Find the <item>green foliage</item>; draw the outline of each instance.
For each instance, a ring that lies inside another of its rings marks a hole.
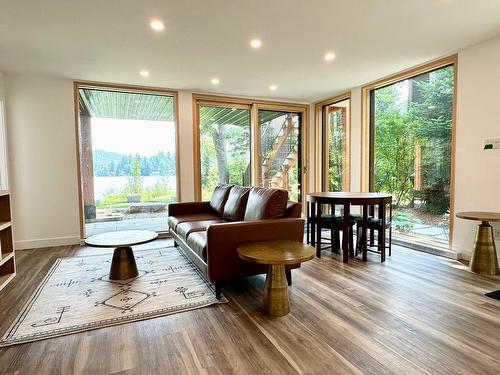
[[[427,202],[424,202],[419,208],[425,212],[430,213],[436,215],[442,215],[449,211],[450,204],[449,195],[439,193],[434,197]]]
[[[342,191],[343,170],[344,165],[343,154],[345,138],[345,135],[343,127],[345,120],[342,115],[342,111],[337,111],[330,114],[329,119],[328,143],[329,147],[329,191]]]
[[[128,177],[127,188],[128,192],[135,194],[141,194],[143,181],[141,173],[141,159],[139,154],[137,154],[134,161],[133,160],[132,167],[131,176]]]
[[[249,111],[237,109],[233,111],[229,108],[218,113],[216,117],[206,117],[205,113],[212,113],[214,107],[208,107],[202,106],[200,110],[200,116],[204,119],[200,124],[201,177],[202,191],[202,199],[209,199],[215,186],[218,182],[239,184],[241,185],[250,183],[245,178],[250,162],[250,122]],[[232,117],[241,119],[236,124],[227,121]]]
[[[127,198],[128,194],[125,189],[122,192],[116,193],[112,190],[108,190],[104,195],[102,199],[100,199],[97,203],[97,208],[106,208],[127,202]]]
[[[408,101],[401,100],[401,93],[405,88],[400,82],[375,91],[375,189],[394,194],[396,207],[407,206],[412,200],[415,189],[415,148],[419,147],[421,154],[421,175],[422,185],[419,189],[429,198],[424,201],[420,208],[429,213],[442,215],[449,207],[449,198],[451,159],[451,139],[453,80],[453,67],[447,67],[415,77],[407,82],[410,96]]]
[[[176,196],[175,192],[168,188],[165,180],[160,179],[155,185],[143,188],[140,193],[141,197],[141,202],[156,202],[169,203],[175,200]],[[130,194],[130,190],[128,186],[118,192],[109,189],[100,200],[97,205],[97,208],[126,208],[130,207],[130,203],[127,202],[127,198]]]
[[[376,120],[375,127],[375,140],[376,144],[374,157],[375,163],[375,191],[381,191],[388,192],[394,195],[394,203],[396,207],[400,207],[404,203],[408,202],[413,188],[412,182],[413,170],[415,136],[408,117],[396,104],[396,86],[388,86],[377,91],[375,116]]]
[[[417,136],[421,143],[422,151],[423,189],[434,192],[433,199],[426,204],[428,212],[443,214],[449,207],[449,196],[451,165],[451,141],[452,119],[453,81],[453,67],[447,67],[431,73],[427,79],[421,80],[416,83],[417,89],[420,94],[419,100],[411,103],[409,110],[410,117]]]
[[[410,232],[413,228],[415,223],[419,221],[411,214],[409,212],[399,211],[395,210],[393,214],[393,224],[395,229],[399,232],[406,233]]]

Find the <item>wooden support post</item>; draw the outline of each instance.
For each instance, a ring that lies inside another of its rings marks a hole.
[[[81,114],[80,117],[81,141],[81,167],[83,200],[85,220],[94,220],[96,217],[96,208],[94,192],[93,154],[92,149],[91,116]]]

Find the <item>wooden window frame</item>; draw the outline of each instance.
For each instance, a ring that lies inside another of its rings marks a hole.
[[[325,173],[329,169],[325,162],[326,143],[327,141],[324,136],[325,120],[323,114],[323,109],[328,106],[347,100],[349,100],[349,120],[346,125],[345,134],[345,146],[343,152],[343,156],[346,173],[343,179],[342,186],[342,191],[351,191],[351,134],[352,112],[351,92],[347,92],[340,95],[328,98],[314,104],[315,116],[315,145],[321,147],[316,147],[315,151],[315,189],[318,191],[326,191],[324,180]]]
[[[75,134],[76,144],[77,172],[78,195],[79,203],[80,233],[80,239],[86,238],[85,226],[84,205],[82,183],[80,137],[79,102],[79,90],[80,88],[101,90],[145,94],[153,94],[169,96],[173,97],[174,105],[175,130],[176,130],[175,138],[176,150],[176,200],[181,201],[180,159],[179,154],[179,110],[178,91],[169,89],[145,86],[129,85],[100,82],[86,81],[73,81],[74,111]],[[161,234],[167,233],[168,230],[158,232]]]
[[[301,115],[301,152],[302,158],[300,167],[302,176],[301,193],[301,198],[304,210],[305,208],[305,197],[309,191],[308,181],[309,177],[309,173],[306,162],[309,149],[308,144],[309,118],[309,105],[299,103],[264,100],[249,98],[221,96],[210,94],[192,93],[193,113],[193,167],[195,191],[195,200],[200,201],[202,196],[201,175],[200,125],[199,120],[199,109],[201,105],[222,106],[232,108],[241,108],[250,109],[251,133],[251,182],[252,186],[258,186],[260,182],[261,169],[257,161],[260,160],[260,134],[258,114],[259,110],[270,110],[296,113]]]
[[[370,172],[371,155],[373,148],[373,137],[371,134],[371,117],[374,111],[371,107],[370,95],[377,89],[426,73],[448,66],[453,66],[454,71],[453,88],[451,140],[450,200],[449,248],[452,248],[454,221],[455,171],[456,135],[457,90],[458,76],[458,54],[454,54],[403,71],[375,81],[366,85],[361,88],[361,191],[370,191]]]

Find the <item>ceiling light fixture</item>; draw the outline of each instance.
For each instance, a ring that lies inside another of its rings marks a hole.
[[[250,42],[251,47],[255,49],[259,49],[261,47],[262,43],[263,42],[259,39],[252,39]]]
[[[164,30],[164,25],[162,21],[156,19],[152,19],[150,23],[150,27],[155,31],[159,32]]]
[[[333,52],[329,52],[325,54],[324,59],[325,61],[330,62],[334,60],[335,58],[335,54]]]
[[[273,84],[269,86],[269,89],[272,91],[276,91],[277,89],[277,85]]]
[[[138,73],[143,77],[149,77],[150,74],[149,71],[145,70],[142,70]]]
[[[213,78],[212,77],[211,82],[213,85],[218,85],[220,82],[219,78]]]

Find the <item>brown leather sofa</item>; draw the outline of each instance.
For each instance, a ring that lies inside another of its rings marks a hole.
[[[301,217],[301,205],[296,202],[288,201],[288,192],[280,189],[267,189],[255,187],[245,187],[230,185],[217,185],[210,202],[173,203],[169,205],[168,227],[176,245],[180,247],[188,257],[206,276],[215,286],[217,299],[221,297],[222,283],[231,279],[240,278],[267,272],[267,266],[252,263],[239,259],[236,248],[242,243],[275,240],[284,240],[303,241],[304,221]],[[287,268],[286,274],[289,285],[291,284],[291,270],[301,265],[292,265]]]

